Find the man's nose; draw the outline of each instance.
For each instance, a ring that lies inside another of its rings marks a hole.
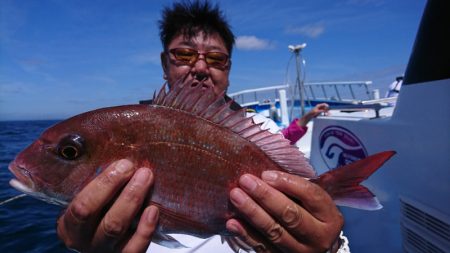
[[[194,78],[198,81],[205,81],[208,77],[208,75],[204,73],[199,72],[195,72],[197,73],[194,73]]]
[[[197,59],[192,68],[191,71],[194,76],[195,79],[199,81],[202,81],[207,79],[209,75],[209,69],[203,55],[199,55],[198,59]]]

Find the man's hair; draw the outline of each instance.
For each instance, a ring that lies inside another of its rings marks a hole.
[[[206,37],[216,32],[222,38],[229,53],[231,55],[235,37],[221,10],[219,9],[218,5],[213,6],[207,1],[196,0],[192,1],[184,1],[173,4],[172,8],[168,7],[164,8],[162,14],[162,18],[159,22],[160,38],[165,51],[175,36],[181,34],[187,38],[190,39],[196,35],[200,31],[204,32]]]

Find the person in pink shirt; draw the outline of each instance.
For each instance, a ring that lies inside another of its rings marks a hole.
[[[327,114],[329,110],[329,105],[325,103],[321,103],[316,105],[313,109],[309,111],[304,115],[300,118],[297,118],[292,121],[288,127],[281,130],[281,132],[285,138],[289,140],[291,144],[295,144],[298,140],[304,136],[308,129],[307,124],[314,118],[323,113]]]

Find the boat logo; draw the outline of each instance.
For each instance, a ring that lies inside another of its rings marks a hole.
[[[367,157],[367,151],[362,143],[352,132],[347,129],[340,126],[329,126],[324,129],[320,134],[319,139],[319,147],[321,156],[329,169],[333,169],[353,162]]]

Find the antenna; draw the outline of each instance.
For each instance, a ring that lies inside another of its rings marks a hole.
[[[302,117],[305,113],[305,100],[304,102],[305,92],[304,85],[303,81],[300,81],[300,55],[301,51],[305,48],[307,44],[303,43],[304,44],[294,45],[290,45],[289,44],[288,49],[295,54],[296,58],[296,69],[297,73],[296,82],[296,86],[298,87],[299,91],[301,106],[301,111]]]
[[[298,53],[308,45],[305,43],[302,44],[296,45],[289,45],[288,47],[291,52]]]

